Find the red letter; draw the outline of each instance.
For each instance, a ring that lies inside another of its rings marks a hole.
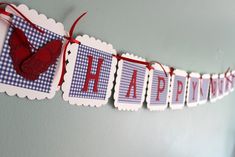
[[[130,93],[133,85],[134,88],[134,93],[133,98],[136,98],[136,84],[137,70],[133,70],[132,78],[130,83],[128,89],[126,96],[127,97],[131,96],[130,95]]]
[[[94,80],[94,83],[93,92],[96,92],[94,93],[98,92],[98,84],[100,72],[102,63],[103,63],[103,59],[101,58],[98,59],[98,63],[96,71],[96,74],[92,74],[91,72],[92,68],[92,64],[93,56],[89,55],[88,56],[88,66],[87,71],[86,78],[84,86],[82,90],[83,92],[87,92],[88,88],[88,87],[90,80]]]
[[[211,83],[211,91],[213,96],[217,95],[216,94],[217,87],[216,84],[217,82],[214,80],[212,80]]]
[[[156,100],[159,101],[160,93],[162,93],[164,91],[165,87],[165,81],[164,77],[160,77],[159,75],[158,80],[158,84],[157,95]],[[162,80],[163,84],[162,88],[160,85]]]
[[[193,85],[193,96],[192,100],[195,100],[195,92],[197,84],[198,83],[193,81],[192,83]]]
[[[180,93],[181,94],[182,94],[183,88],[183,83],[182,82],[178,80],[177,83],[177,90],[176,101],[178,101]]]

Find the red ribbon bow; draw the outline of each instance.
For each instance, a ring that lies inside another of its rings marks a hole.
[[[73,35],[73,34],[75,27],[80,19],[88,13],[86,12],[84,13],[77,18],[72,25],[69,32],[69,36],[67,38],[65,35],[65,39],[67,39],[67,41],[64,48],[63,56],[62,71],[60,79],[58,86],[61,86],[63,82],[65,71],[66,73],[66,50],[68,46],[69,43],[75,43],[80,44],[80,41],[77,40],[72,37]]]

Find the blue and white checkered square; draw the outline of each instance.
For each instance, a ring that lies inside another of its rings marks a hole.
[[[144,87],[146,71],[146,66],[130,62],[126,61],[123,61],[123,66],[121,76],[119,91],[118,102],[122,103],[135,104],[140,104],[142,100],[142,95],[145,90],[143,89]],[[137,70],[136,81],[136,98],[133,98],[134,93],[134,89],[133,87],[130,91],[130,97],[126,97],[130,83],[132,78],[133,72],[135,70]]]
[[[14,27],[9,27],[0,58],[0,83],[6,84],[19,87],[42,92],[49,93],[51,86],[55,73],[56,68],[56,64],[50,66],[46,72],[40,75],[38,80],[32,81],[27,80],[25,79],[21,76],[16,73],[13,67],[12,60],[9,54],[10,52],[9,39],[13,31]],[[58,39],[62,40],[63,37],[50,31],[40,27],[45,32],[42,34],[30,25],[28,22],[21,18],[17,16],[13,16],[12,20],[12,24],[16,27],[21,29],[25,34],[28,39],[29,42],[37,49],[41,47],[45,44],[49,42],[54,39]],[[36,51],[32,49],[32,53]]]
[[[72,78],[72,82],[70,87],[69,96],[72,97],[90,99],[94,99],[105,100],[107,92],[108,89],[107,89],[110,77],[110,73],[112,62],[112,54],[93,48],[82,44],[80,44],[78,48],[77,56],[75,64],[75,66]],[[96,73],[98,63],[98,59],[101,58],[103,59],[103,62],[101,66],[98,83],[98,91],[93,93],[93,89],[95,81],[94,79],[89,81],[88,90],[86,91],[82,91],[83,88],[85,83],[86,79],[88,64],[88,55],[92,56],[93,57],[92,64],[91,73],[95,75]]]

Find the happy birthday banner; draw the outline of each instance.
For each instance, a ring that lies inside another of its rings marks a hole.
[[[185,71],[164,65],[158,62],[149,62],[145,59],[128,53],[118,54],[111,44],[106,43],[86,35],[78,36],[74,39],[73,34],[76,24],[86,13],[77,18],[68,33],[64,30],[64,26],[52,19],[48,19],[45,15],[41,14],[34,10],[30,9],[25,5],[16,6],[12,4],[4,3],[0,3],[1,6],[6,5],[6,9],[0,9],[1,16],[0,25],[0,92],[5,92],[11,96],[16,95],[20,97],[26,97],[30,99],[38,99],[53,98],[57,90],[62,89],[63,93],[63,99],[71,104],[99,107],[107,103],[111,95],[111,92],[114,87],[114,106],[120,110],[128,110],[135,111],[142,107],[146,99],[148,110],[163,110],[169,107],[173,109],[181,109],[186,105],[192,107],[205,103],[208,101],[213,102],[224,97],[234,90],[235,82],[235,71],[229,69],[225,72],[221,74],[201,74],[194,72],[189,73]]]

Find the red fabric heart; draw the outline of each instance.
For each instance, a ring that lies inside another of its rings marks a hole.
[[[24,73],[21,69],[21,65],[25,60],[31,56],[31,49],[29,45],[30,45],[23,31],[17,28],[16,27],[13,31],[11,36],[9,40],[10,50],[10,55],[12,59],[14,69],[15,69],[17,74],[18,74],[29,80],[34,80],[38,78],[39,77],[31,74],[28,74]]]
[[[33,54],[30,58],[27,59],[22,63],[21,68],[23,72],[28,73],[35,75],[45,72],[49,67],[51,65],[55,63],[57,58],[59,57],[61,48],[62,48],[62,44],[61,40],[52,40],[52,41],[44,45],[43,47],[39,48],[37,52]]]
[[[22,30],[18,28],[14,28],[14,29],[11,36],[9,40],[10,50],[10,55],[12,59],[14,69],[16,70],[16,73],[24,77],[25,79],[30,80],[34,80],[38,79],[39,75],[47,70],[49,66],[50,66],[56,62],[56,60],[60,54],[62,46],[62,44],[61,40],[53,40],[43,46],[43,47],[39,48],[37,52],[33,53],[32,52],[29,41],[28,42],[27,38]]]

